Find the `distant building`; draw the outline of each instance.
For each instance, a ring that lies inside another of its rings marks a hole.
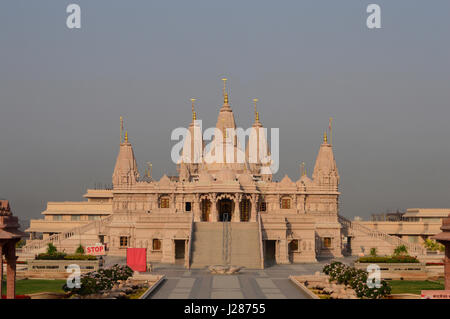
[[[42,212],[44,219],[34,219],[30,220],[30,227],[24,231],[30,233],[30,239],[45,239],[51,236],[89,223],[112,214],[112,205],[113,195],[111,190],[100,190],[88,189],[86,194],[83,196],[88,201],[76,202],[48,202],[46,210]]]
[[[410,208],[404,213],[399,212],[391,214],[385,214],[386,218],[384,220],[380,218],[372,221],[360,221],[362,225],[366,226],[399,238],[408,242],[411,243],[423,244],[428,238],[439,233],[442,224],[442,220],[448,216],[450,212],[450,209],[442,208]]]

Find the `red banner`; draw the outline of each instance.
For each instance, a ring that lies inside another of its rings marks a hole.
[[[127,266],[129,266],[132,270],[141,272],[145,272],[146,270],[146,248],[127,248]]]

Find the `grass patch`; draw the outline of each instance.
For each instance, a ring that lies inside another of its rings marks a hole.
[[[30,279],[24,279],[22,280],[16,280],[16,294],[19,295],[31,294],[41,292],[53,292],[64,293],[62,286],[67,282],[64,280],[52,280]],[[4,295],[6,290],[6,283],[7,282],[3,281],[3,289]]]
[[[128,295],[128,299],[139,299],[149,288],[147,287],[145,288],[141,288],[137,290],[137,291],[132,294]]]
[[[421,281],[393,280],[388,282],[392,289],[391,294],[401,294],[405,293],[416,294],[421,294],[421,290],[444,290],[444,280],[434,281],[428,281],[430,280]]]

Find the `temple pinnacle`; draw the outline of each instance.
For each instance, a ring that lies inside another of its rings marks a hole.
[[[195,98],[191,98],[192,106],[192,120],[195,121],[196,119],[196,113],[194,109],[194,103],[196,100]]]
[[[228,104],[229,102],[228,97],[228,93],[226,91],[226,86],[227,78],[222,78],[223,83],[224,81],[223,92],[224,100],[224,104]]]

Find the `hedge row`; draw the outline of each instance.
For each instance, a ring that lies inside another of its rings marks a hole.
[[[61,252],[50,253],[42,253],[37,255],[36,258],[38,260],[97,260],[96,256],[89,255],[75,254],[68,254]]]
[[[415,257],[411,256],[368,256],[364,257],[360,257],[357,262],[364,263],[417,263],[421,262]]]

